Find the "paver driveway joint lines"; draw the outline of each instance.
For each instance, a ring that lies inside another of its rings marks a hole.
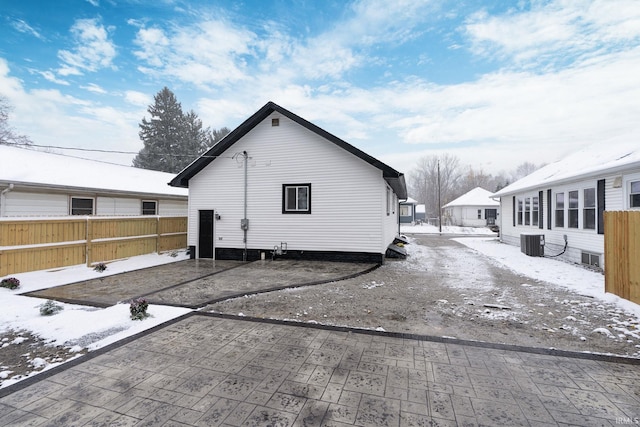
[[[608,362],[632,365],[640,365],[640,359],[628,357],[598,353],[568,351],[551,348],[541,348],[489,342],[468,340],[446,337],[383,331],[343,326],[326,325],[314,323],[310,323],[264,318],[209,312],[197,312],[201,315],[234,320],[244,320],[252,322],[295,326],[339,332],[346,332],[394,338],[434,342],[498,350],[502,350],[552,356]]]
[[[258,290],[249,292],[240,293],[210,300],[205,302],[206,303],[193,306],[181,306],[179,307],[194,308],[201,308],[206,306],[212,304],[235,298],[240,298],[245,296],[254,295],[271,292],[288,289],[293,289],[302,287],[319,285],[354,278],[368,273],[373,271],[381,266],[381,264],[377,264],[367,269],[341,277],[332,278],[325,280],[321,280],[302,283],[292,284],[268,288]]]

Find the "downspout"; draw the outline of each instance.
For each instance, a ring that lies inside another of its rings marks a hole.
[[[6,188],[1,192],[0,193],[0,217],[4,217],[6,213],[6,208],[5,206],[6,198],[5,194],[13,190],[14,188],[14,184],[10,183],[7,188]]]
[[[243,238],[244,244],[243,261],[247,261],[247,234],[248,230],[247,209],[247,194],[248,184],[247,180],[248,172],[248,156],[247,151],[243,151],[244,161],[244,209],[243,224],[244,240]]]

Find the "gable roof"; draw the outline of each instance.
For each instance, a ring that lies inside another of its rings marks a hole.
[[[406,199],[407,192],[404,174],[399,172],[341,139],[273,102],[269,102],[260,109],[178,174],[169,184],[176,187],[188,187],[189,180],[227,150],[273,112],[277,112],[333,143],[382,171],[383,177],[400,199]]]
[[[557,185],[583,179],[589,179],[617,173],[634,168],[640,172],[640,143],[636,141],[604,141],[584,148],[556,162],[549,164],[493,194],[493,197],[498,197],[539,188]]]
[[[67,190],[100,192],[117,194],[157,196],[186,199],[189,193],[183,189],[168,187],[167,182],[175,176],[173,174],[96,161],[5,145],[0,145],[0,187],[10,184],[27,187],[49,189],[55,188]]]
[[[448,203],[442,207],[467,206],[498,206],[501,204],[499,202],[490,198],[494,194],[480,187],[477,187]]]

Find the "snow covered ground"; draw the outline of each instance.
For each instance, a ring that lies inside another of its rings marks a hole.
[[[488,235],[497,236],[497,233],[493,232],[488,228],[484,227],[471,227],[449,226],[442,226],[442,234],[452,234],[475,235]],[[402,234],[440,234],[438,227],[426,224],[422,224],[420,225],[401,225],[400,230]]]
[[[169,255],[149,254],[107,264],[107,269],[101,273],[82,265],[58,269],[16,274],[11,276],[19,279],[21,286],[15,290],[0,288],[2,307],[0,311],[0,335],[9,331],[27,331],[53,345],[62,345],[74,347],[78,352],[83,348],[94,350],[145,330],[187,313],[189,309],[168,306],[150,305],[148,309],[149,317],[141,321],[130,319],[129,304],[119,304],[104,309],[87,306],[59,303],[65,308],[56,314],[49,316],[41,316],[39,306],[44,303],[43,299],[24,296],[18,294],[143,268],[188,259],[187,255],[181,254],[174,257]],[[3,381],[0,387],[5,387],[19,380],[8,379]],[[12,341],[3,341],[0,346],[11,345]],[[60,363],[52,363],[42,368],[48,369]],[[0,374],[10,375],[0,367]]]

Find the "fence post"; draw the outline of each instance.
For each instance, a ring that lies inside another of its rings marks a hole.
[[[92,235],[92,223],[89,216],[87,216],[86,219],[86,264],[89,268],[91,265],[91,255],[92,249],[91,245]]]
[[[159,215],[155,217],[157,222],[156,226],[157,226],[156,232],[157,230],[156,247],[156,253],[159,254],[161,245],[160,241],[161,237],[161,219]]]

